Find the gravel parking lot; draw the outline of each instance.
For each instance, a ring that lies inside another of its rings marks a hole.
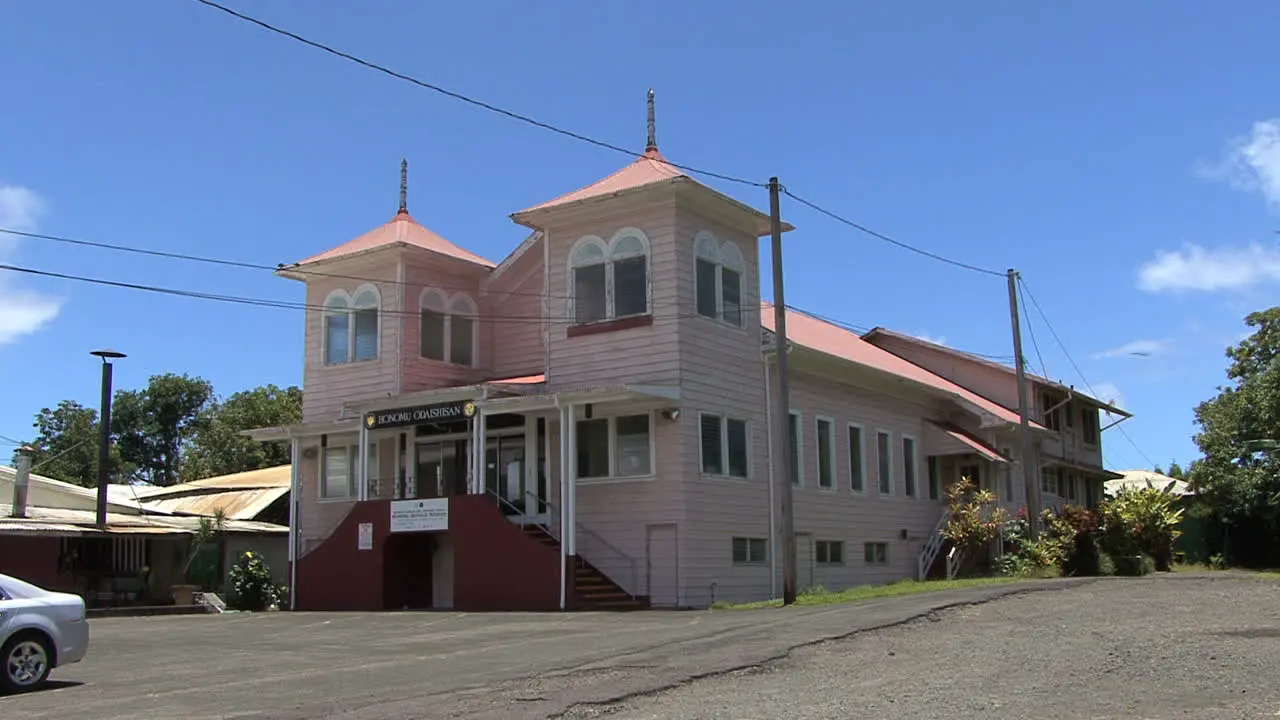
[[[395,613],[279,613],[96,620],[87,661],[57,670],[52,690],[0,699],[0,718],[126,720],[141,718],[269,720],[502,718],[739,720],[829,718],[1274,718],[1280,707],[1280,580],[1215,573],[1214,577],[1041,581],[876,600],[849,605],[748,611],[533,614]]]
[[[1206,579],[1173,576],[1139,580],[1109,580],[1055,593],[1019,595],[984,604],[940,612],[895,628],[875,631],[798,650],[785,659],[623,703],[575,708],[563,717],[577,719],[607,715],[612,720],[727,720],[837,718],[1054,718],[1071,719],[1196,718],[1217,719],[1280,717],[1280,579],[1214,577]]]

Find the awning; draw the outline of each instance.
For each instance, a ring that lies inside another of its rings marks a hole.
[[[681,391],[675,386],[630,385],[572,387],[561,389],[554,392],[478,401],[477,406],[483,415],[492,415],[502,413],[523,413],[553,409],[566,404],[601,403],[653,400],[668,402],[679,401]]]
[[[963,444],[966,448],[988,460],[1000,463],[1009,463],[1008,459],[979,439],[973,436],[955,424],[931,421],[926,421],[932,426],[936,428],[950,438]]]
[[[330,434],[359,431],[360,423],[359,417],[335,421],[303,423],[286,426],[271,427],[254,429],[245,431],[240,434],[255,440],[265,442],[288,440],[297,437],[311,437],[326,434]]]
[[[1069,461],[1061,458],[1050,458],[1041,464],[1042,469],[1046,469],[1055,467],[1062,468],[1080,473],[1086,475],[1104,478],[1108,480],[1120,479],[1126,476],[1119,473],[1097,466],[1088,465],[1081,463]]]

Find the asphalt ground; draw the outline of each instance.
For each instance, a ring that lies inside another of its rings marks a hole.
[[[884,599],[848,605],[744,611],[530,614],[409,613],[278,613],[102,619],[92,621],[92,644],[86,661],[56,670],[49,690],[0,699],[0,717],[113,720],[245,718],[373,720],[415,718],[718,718],[969,717],[1041,717],[1244,717],[1280,694],[1280,581],[1216,574],[1211,577],[1042,581]],[[1180,698],[1177,712],[1134,715],[1108,707],[1142,708],[1144,683],[1160,688],[1160,697]],[[1094,690],[1110,694],[1092,704],[1077,702]]]

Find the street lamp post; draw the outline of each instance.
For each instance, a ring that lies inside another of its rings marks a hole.
[[[126,354],[113,350],[103,349],[90,352],[92,355],[102,359],[100,428],[97,499],[96,514],[96,524],[99,529],[105,528],[107,519],[111,433],[112,367],[111,360],[125,358]]]

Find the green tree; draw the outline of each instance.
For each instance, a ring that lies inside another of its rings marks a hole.
[[[36,474],[87,487],[97,486],[98,477],[98,458],[100,441],[97,411],[65,399],[54,408],[42,408],[35,418],[36,437],[28,444],[35,450],[32,461]],[[114,479],[121,469],[119,452],[113,448],[111,473]]]
[[[152,375],[145,390],[118,391],[113,402],[112,423],[122,459],[136,468],[135,479],[163,486],[179,483],[179,470],[183,452],[196,433],[199,418],[213,400],[213,386],[202,378],[171,374]]]
[[[1280,321],[1280,306],[1247,315],[1246,324],[1254,330],[1251,335],[1225,353],[1231,361],[1227,374],[1230,383],[1220,387],[1217,396],[1200,404],[1194,412],[1200,431],[1194,438],[1204,456],[1191,465],[1190,479],[1210,513],[1230,529],[1233,560],[1247,564],[1273,564],[1280,560],[1276,537],[1280,537],[1280,454],[1276,450],[1280,435]]]
[[[236,393],[223,400],[210,404],[197,419],[195,434],[183,457],[182,478],[186,481],[291,463],[288,446],[284,443],[260,443],[242,435],[245,430],[294,424],[301,420],[302,392],[296,387],[281,388],[275,385],[267,385]]]

